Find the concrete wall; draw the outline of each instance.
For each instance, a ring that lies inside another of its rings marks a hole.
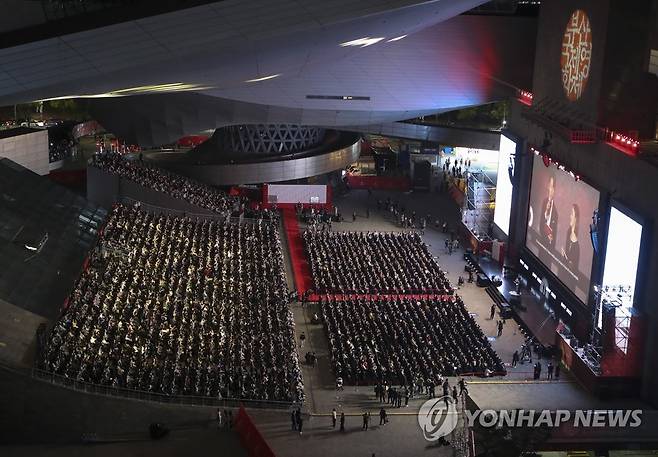
[[[47,175],[49,172],[49,153],[48,134],[47,130],[41,130],[39,131],[0,139],[0,157],[5,157],[40,175]]]
[[[360,153],[360,140],[352,145],[332,152],[296,159],[255,163],[215,165],[192,165],[181,163],[172,163],[162,162],[161,165],[175,172],[214,186],[221,186],[281,182],[321,175],[343,168],[359,159]]]
[[[407,139],[413,139],[434,142],[446,145],[466,147],[468,148],[498,150],[500,142],[500,133],[481,130],[453,127],[448,127],[416,124],[401,122],[392,122],[369,125],[341,127],[341,130],[382,135],[391,137]]]
[[[106,208],[111,208],[112,204],[119,199],[119,187],[120,177],[106,172],[95,167],[87,167],[87,199],[93,203]]]
[[[87,199],[92,202],[106,208],[111,208],[112,204],[125,198],[143,202],[154,206],[197,214],[214,214],[210,211],[193,205],[183,200],[174,198],[166,194],[152,189],[146,188],[134,182],[106,172],[100,169],[93,167],[87,167]]]

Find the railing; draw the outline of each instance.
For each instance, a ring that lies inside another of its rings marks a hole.
[[[31,373],[33,378],[38,379],[78,391],[106,396],[126,398],[163,403],[185,405],[217,407],[237,407],[241,405],[248,407],[268,409],[286,409],[292,406],[296,402],[237,398],[226,398],[184,395],[172,395],[126,388],[102,385],[70,378],[40,369],[34,368]]]
[[[532,105],[532,93],[521,91],[517,100],[528,107],[522,111],[522,116],[540,126],[549,129],[563,137],[573,144],[592,144],[603,142],[631,156],[637,156],[640,152],[640,143],[637,138],[637,132],[625,133],[614,131],[606,127],[596,125],[592,123],[582,123],[578,121],[579,115],[574,111],[566,111],[565,105],[553,100],[545,99],[539,102],[536,107]]]
[[[640,143],[637,139],[637,132],[633,135],[629,135],[611,130],[607,128],[599,127],[597,130],[598,139],[627,154],[634,156],[640,154]]]
[[[596,130],[590,129],[592,130],[570,130],[570,143],[577,144],[593,144],[598,141],[597,134]]]
[[[207,213],[195,213],[183,210],[179,210],[145,203],[141,201],[124,195],[121,199],[121,203],[128,205],[132,205],[139,204],[140,209],[147,212],[151,212],[157,214],[164,214],[179,217],[195,217],[201,219],[210,220],[227,221],[235,223],[245,222],[250,223],[255,223],[260,219],[256,218],[230,216],[229,218],[223,215],[211,212]],[[276,219],[262,219],[266,222],[276,222]]]

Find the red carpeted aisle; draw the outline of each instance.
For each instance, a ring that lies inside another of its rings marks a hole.
[[[312,288],[312,281],[310,269],[306,259],[303,245],[303,241],[300,232],[295,210],[294,208],[283,208],[283,218],[284,228],[286,232],[291,261],[295,278],[295,282],[299,296],[301,297],[303,293]]]

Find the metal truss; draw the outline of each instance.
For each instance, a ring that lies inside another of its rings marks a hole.
[[[276,155],[291,154],[310,149],[318,145],[324,138],[325,130],[320,128],[287,124],[257,124],[255,125],[241,125],[225,127],[216,131],[222,150],[230,153],[266,155]]]

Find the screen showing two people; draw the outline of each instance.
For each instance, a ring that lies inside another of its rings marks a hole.
[[[589,230],[593,212],[598,208],[600,195],[598,191],[581,181],[576,181],[570,174],[560,170],[553,164],[546,166],[540,156],[534,157],[526,244],[527,248],[547,267],[585,304],[588,300],[593,253]]]

